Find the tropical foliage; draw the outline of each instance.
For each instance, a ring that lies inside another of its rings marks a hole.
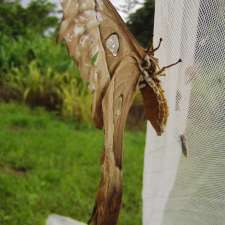
[[[0,98],[7,101],[14,100],[25,102],[32,106],[43,106],[50,110],[54,110],[65,118],[69,117],[79,121],[90,123],[90,118],[91,98],[88,93],[87,86],[80,78],[79,73],[72,60],[68,57],[68,53],[63,45],[57,42],[55,33],[50,30],[54,31],[58,22],[58,18],[54,15],[55,11],[55,6],[47,1],[32,1],[26,8],[22,7],[19,1],[2,1],[0,7],[0,29],[4,31],[0,35]]]
[[[82,81],[74,63],[68,56],[65,46],[57,42],[57,28],[59,23],[57,7],[49,1],[41,0],[33,0],[24,8],[19,0],[0,0],[0,100],[10,101],[14,100],[27,103],[32,106],[43,106],[50,110],[54,110],[65,118],[69,117],[79,121],[90,123],[90,116],[91,98],[88,91],[87,84]],[[144,6],[135,13],[131,15],[128,24],[131,30],[143,44],[146,44],[151,36],[153,21],[154,5],[151,0],[147,0]],[[134,116],[134,120],[129,118],[130,124],[139,126],[138,121],[135,117],[136,114],[141,114],[136,111],[144,110],[140,106],[139,100],[136,107],[131,110]],[[149,21],[147,27],[143,25],[143,21]]]

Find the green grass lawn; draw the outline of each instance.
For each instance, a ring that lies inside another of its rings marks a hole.
[[[0,103],[0,225],[44,225],[46,219],[49,214],[54,213],[74,218],[81,221],[86,222],[91,214],[99,179],[100,172],[99,159],[103,144],[103,133],[92,128],[79,127],[73,122],[66,122],[61,120],[54,115],[46,112],[42,109],[38,109],[32,110],[26,107],[14,104],[6,104]],[[126,132],[124,147],[125,154],[124,169],[124,200],[119,225],[141,225],[141,200],[144,144],[145,136],[144,132]]]

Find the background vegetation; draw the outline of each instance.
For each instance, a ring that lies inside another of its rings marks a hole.
[[[90,124],[91,122],[90,117],[91,99],[88,93],[87,86],[80,78],[79,73],[73,62],[68,56],[67,52],[64,46],[56,41],[57,37],[56,27],[57,29],[59,22],[55,5],[46,0],[32,1],[25,9],[18,0],[13,1],[1,0],[0,9],[0,45],[0,99],[7,101],[14,100],[27,103],[32,106],[43,106],[50,110],[55,110],[66,119],[67,117]],[[151,39],[153,30],[154,4],[152,0],[147,0],[143,7],[129,17],[128,25],[131,30],[144,46]],[[132,111],[134,115],[132,119],[129,119],[131,126],[138,123],[135,117],[137,117],[137,111],[143,110],[140,106],[140,101],[136,100],[136,107]]]
[[[86,83],[81,80],[78,70],[68,55],[65,47],[61,43],[57,43],[57,28],[59,23],[58,12],[54,4],[44,0],[31,0],[27,7],[22,6],[19,0],[0,0],[0,129],[0,225],[44,225],[45,218],[51,213],[56,213],[86,221],[90,215],[95,197],[99,175],[99,157],[102,146],[102,135],[100,131],[96,131],[92,126],[90,116],[91,100]],[[135,127],[136,131],[127,131],[125,145],[125,193],[123,209],[120,221],[120,225],[136,225],[141,224],[141,195],[144,135],[143,131],[136,130],[143,127],[144,118],[140,99],[137,98],[128,121],[130,129]],[[129,17],[128,25],[144,46],[152,35],[154,5],[151,0],[146,0],[145,6]],[[144,31],[140,32],[141,25]],[[148,19],[149,24],[145,26]]]
[[[1,148],[0,155],[0,225],[44,225],[45,221],[49,214],[54,213],[72,217],[84,222],[87,222],[91,213],[100,176],[99,159],[101,153],[103,142],[103,136],[102,132],[91,128],[78,127],[76,123],[64,122],[59,120],[55,115],[48,113],[42,109],[38,108],[32,110],[26,107],[15,104],[0,104],[0,111],[0,121],[0,144]],[[143,164],[144,132],[127,132],[125,139],[125,160],[124,177],[125,181],[124,190],[125,194],[121,217],[119,225],[137,225],[141,224],[141,197]]]
[[[127,24],[130,30],[135,36],[143,46],[148,47],[149,44],[151,44],[153,37],[154,21],[155,5],[155,1],[153,0],[145,0],[144,5],[134,13],[133,13],[128,17],[128,21]]]
[[[56,41],[56,34],[55,30],[60,20],[55,15],[56,11],[55,6],[47,1],[42,0],[40,1],[32,1],[26,8],[22,7],[19,1],[2,1],[0,5],[0,29],[3,31],[0,35],[0,98],[5,101],[14,100],[27,103],[32,106],[43,106],[50,110],[54,110],[65,118],[72,118],[79,121],[90,123],[90,117],[91,99],[88,93],[87,86],[80,78],[79,73],[71,59],[70,59],[64,46]]]

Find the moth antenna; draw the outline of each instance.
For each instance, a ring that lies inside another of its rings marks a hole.
[[[162,73],[167,69],[172,67],[182,62],[182,59],[179,59],[177,62],[169,65],[161,68],[156,74],[156,75],[160,75]]]
[[[153,53],[158,50],[161,46],[163,40],[164,39],[160,38],[158,46],[154,49],[153,49],[149,52]]]

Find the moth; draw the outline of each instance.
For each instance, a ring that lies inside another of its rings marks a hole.
[[[185,135],[180,135],[180,139],[182,152],[185,157],[189,156],[188,155],[188,150],[187,139]]]
[[[181,61],[166,67],[160,68],[158,60],[153,54],[160,46],[162,40],[156,49],[151,48],[145,49],[138,43],[134,37],[128,30],[125,24],[109,0],[62,0],[63,14],[63,19],[61,23],[59,34],[59,38],[65,41],[70,55],[78,66],[83,79],[88,81],[90,90],[93,94],[92,115],[96,127],[104,130],[104,148],[101,160],[101,168],[102,174],[94,209],[88,224],[101,225],[113,225],[117,224],[122,198],[122,163],[123,159],[122,144],[124,129],[129,110],[132,104],[137,87],[140,87],[144,102],[144,106],[147,118],[160,136],[163,132],[168,118],[168,108],[166,99],[159,78],[165,70]]]

